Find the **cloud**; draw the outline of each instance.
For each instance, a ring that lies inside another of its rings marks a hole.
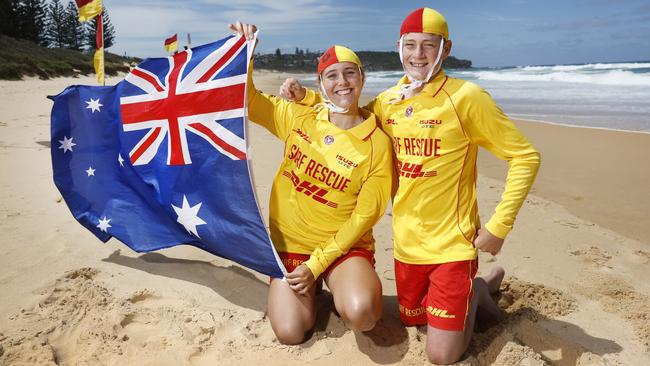
[[[142,56],[156,54],[161,55],[162,40],[174,33],[191,33],[193,43],[207,42],[219,38],[228,34],[227,24],[236,20],[257,24],[260,29],[262,37],[283,36],[291,46],[311,46],[309,40],[305,39],[306,35],[324,35],[312,42],[321,42],[334,35],[357,33],[361,30],[371,30],[382,19],[392,19],[391,15],[384,14],[379,8],[371,9],[355,5],[335,4],[330,1],[300,0],[291,1],[285,0],[262,1],[250,0],[201,0],[192,2],[184,6],[179,6],[177,1],[165,0],[142,0],[134,5],[132,1],[116,0],[111,3],[109,11],[117,33],[116,51]],[[300,42],[291,43],[291,39],[300,39]],[[120,35],[129,35],[128,39]],[[367,17],[359,17],[363,13]]]

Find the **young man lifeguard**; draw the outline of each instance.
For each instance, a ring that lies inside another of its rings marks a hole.
[[[396,283],[401,321],[407,325],[427,324],[427,354],[430,361],[439,364],[448,364],[458,361],[468,345],[472,335],[477,309],[482,309],[487,314],[496,315],[500,312],[490,295],[498,290],[504,274],[502,267],[496,267],[485,278],[475,277],[478,262],[477,249],[494,255],[499,252],[532,185],[540,164],[540,155],[485,91],[475,84],[446,76],[441,64],[449,56],[452,46],[445,17],[433,9],[421,8],[408,15],[402,23],[398,47],[405,74],[397,85],[380,94],[365,107],[377,115],[381,127],[392,139],[399,176],[399,185],[393,201],[394,248]],[[477,205],[476,181],[477,173],[476,164],[479,145],[509,163],[504,194],[489,221],[481,229]],[[320,98],[314,91],[307,91],[293,78],[282,86],[281,95],[304,104],[315,104]]]

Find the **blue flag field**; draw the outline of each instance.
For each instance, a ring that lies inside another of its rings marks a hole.
[[[51,153],[55,183],[73,215],[79,222],[104,242],[114,236],[137,252],[146,252],[182,244],[192,245],[270,276],[283,278],[283,268],[266,230],[256,199],[247,158],[246,129],[246,85],[248,65],[252,49],[243,37],[231,36],[221,40],[178,53],[168,58],[147,59],[131,71],[124,80],[114,86],[71,86],[58,95],[50,98],[54,101],[51,117]]]

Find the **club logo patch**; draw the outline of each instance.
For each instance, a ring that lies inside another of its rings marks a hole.
[[[405,111],[405,116],[410,118],[413,113],[413,108],[412,106],[408,106]]]
[[[332,135],[328,135],[324,137],[324,143],[327,145],[331,145],[334,141],[334,137]]]

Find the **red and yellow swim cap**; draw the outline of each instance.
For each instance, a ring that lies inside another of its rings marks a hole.
[[[361,69],[363,69],[362,63],[358,57],[353,51],[346,47],[337,45],[334,45],[324,52],[322,56],[319,59],[317,71],[319,75],[321,74],[324,69],[331,65],[342,62],[350,62],[354,63]]]
[[[400,31],[400,37],[407,33],[429,33],[439,35],[445,39],[449,38],[447,22],[443,15],[436,11],[430,8],[419,8],[408,15],[403,22]]]

